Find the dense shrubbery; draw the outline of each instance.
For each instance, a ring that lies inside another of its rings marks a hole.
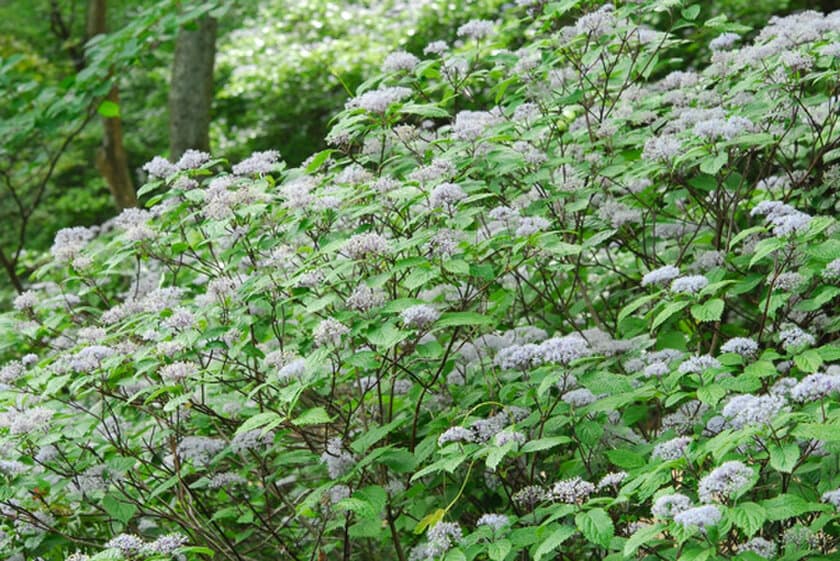
[[[3,553],[10,559],[200,559],[215,552],[215,559],[673,559],[833,559],[840,541],[840,417],[836,303],[840,288],[840,231],[837,227],[839,14],[806,13],[772,21],[749,45],[725,31],[713,41],[713,62],[704,72],[678,71],[651,83],[677,39],[638,25],[652,14],[670,16],[673,32],[694,24],[698,9],[650,0],[594,10],[559,30],[552,23],[575,2],[519,2],[529,44],[514,53],[496,49],[494,24],[474,20],[460,29],[463,49],[432,43],[424,59],[396,52],[344,111],[328,137],[334,148],[313,155],[300,168],[286,169],[275,152],[260,152],[235,165],[193,151],[175,164],[157,158],[146,169],[160,179],[145,186],[149,210],[129,210],[103,228],[60,231],[36,287],[18,297],[16,323],[3,335],[18,356],[3,367],[2,472]]]

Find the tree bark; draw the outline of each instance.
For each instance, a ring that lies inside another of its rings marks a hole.
[[[97,168],[106,181],[118,210],[137,206],[136,194],[128,165],[128,157],[124,146],[121,119],[118,115],[113,117],[103,117],[103,142],[97,151],[95,160]],[[106,0],[88,0],[87,36],[88,40],[96,35],[106,33],[106,15],[107,5]],[[119,107],[119,92],[118,87],[115,83],[106,99]]]
[[[206,15],[195,22],[197,28],[193,30],[181,28],[176,41],[169,96],[170,132],[170,160],[177,161],[187,149],[196,149],[209,152],[210,145],[209,138],[210,115],[213,96],[213,76],[217,23],[212,17]]]

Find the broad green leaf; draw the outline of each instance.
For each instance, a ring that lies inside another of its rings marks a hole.
[[[651,329],[655,331],[655,330],[672,316],[690,304],[686,301],[681,301],[679,302],[672,302],[666,305],[664,309],[657,315],[652,324]]]
[[[736,525],[743,530],[748,537],[752,536],[760,530],[767,518],[767,511],[760,505],[753,502],[745,502],[737,505],[729,510],[729,516]]]
[[[136,505],[124,501],[110,494],[103,496],[102,505],[103,509],[113,518],[125,524],[129,522],[137,511]]]
[[[702,304],[696,304],[691,307],[691,314],[698,322],[711,322],[720,320],[724,309],[724,301],[718,298],[714,298],[707,301]]]
[[[577,514],[575,518],[575,522],[577,527],[589,542],[608,548],[611,540],[614,534],[614,527],[611,519],[607,512],[600,508],[595,508],[591,510]]]
[[[477,325],[489,325],[494,323],[493,319],[487,316],[474,312],[449,312],[443,314],[439,320],[434,324],[438,327],[460,326]]]
[[[781,446],[771,444],[769,449],[770,455],[770,465],[778,471],[786,473],[791,473],[799,460],[800,454],[800,447],[795,443],[788,443]]]
[[[550,534],[548,536],[536,549],[534,553],[534,561],[539,561],[544,557],[552,552],[561,545],[565,541],[575,533],[575,528],[570,526],[560,526]]]
[[[323,407],[315,407],[303,412],[303,413],[291,421],[295,426],[305,426],[319,424],[323,424],[331,422],[331,418]]]
[[[98,113],[102,116],[106,118],[111,118],[120,117],[120,105],[110,100],[106,100],[101,103],[98,109]]]

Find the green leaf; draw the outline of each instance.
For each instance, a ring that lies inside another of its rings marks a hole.
[[[133,504],[121,501],[112,495],[104,495],[102,502],[103,509],[113,518],[120,521],[124,524],[128,523],[137,511],[137,507]]]
[[[625,558],[633,557],[640,546],[650,543],[657,535],[661,533],[663,526],[662,524],[653,524],[649,525],[643,525],[642,528],[637,531],[625,542],[623,552]]]
[[[701,322],[720,321],[725,305],[723,300],[716,298],[707,301],[702,304],[696,304],[691,307],[691,314],[696,320]]]
[[[823,360],[818,350],[810,349],[794,357],[794,362],[799,369],[809,374],[817,371],[823,364]]]
[[[714,175],[728,162],[728,154],[724,151],[722,151],[713,158],[706,158],[702,160],[699,167],[701,171],[710,175]]]
[[[712,406],[716,405],[727,393],[725,389],[720,384],[712,384],[700,387],[697,391],[697,398],[702,402]]]
[[[633,469],[644,466],[646,463],[644,456],[624,449],[614,449],[606,452],[607,457],[611,463],[621,468],[628,469]]]
[[[681,11],[681,14],[684,19],[688,21],[692,21],[696,19],[699,14],[700,10],[700,6],[696,4],[686,8]]]
[[[782,494],[774,498],[762,501],[760,504],[764,507],[767,513],[767,519],[770,521],[779,521],[800,516],[810,512],[822,510],[823,505],[809,502],[798,495],[790,494]]]
[[[442,520],[446,513],[446,510],[442,509],[438,509],[422,518],[414,528],[414,534],[422,534],[427,527],[432,527]]]
[[[614,527],[612,521],[607,512],[600,508],[596,508],[589,511],[580,513],[575,518],[575,522],[577,527],[589,542],[608,548],[611,540],[614,534]]]
[[[407,338],[412,333],[398,329],[393,323],[385,323],[369,332],[367,336],[368,341],[375,346],[381,348],[391,348]]]
[[[759,261],[771,253],[784,247],[784,241],[774,237],[763,240],[758,243],[753,251],[753,256],[749,264],[750,268]]]
[[[451,312],[444,313],[436,323],[437,327],[461,326],[476,325],[490,325],[494,323],[493,319],[487,316],[474,312]]]
[[[568,526],[560,526],[549,535],[537,548],[534,554],[534,561],[539,561],[554,550],[575,533],[575,528]]]
[[[679,302],[672,302],[665,306],[665,307],[656,317],[653,322],[651,329],[655,330],[672,316],[687,306],[688,306],[689,302],[685,301]]]
[[[729,510],[729,515],[735,525],[742,529],[749,538],[762,528],[767,518],[767,511],[760,505],[753,502],[744,502],[734,507]]]
[[[111,118],[120,117],[120,106],[116,103],[112,101],[107,100],[102,102],[98,109],[98,113],[102,116],[106,118]]]
[[[791,473],[799,460],[800,456],[800,447],[795,443],[789,443],[781,446],[773,445],[770,446],[770,466],[779,471],[785,473]]]
[[[624,307],[619,313],[616,321],[620,322],[628,316],[647,303],[662,297],[658,294],[652,294],[654,295],[649,295],[636,299]]]
[[[399,113],[417,115],[433,118],[445,118],[450,117],[449,112],[435,105],[429,104],[406,104],[399,109]]]
[[[257,429],[277,420],[283,420],[277,413],[271,412],[262,412],[246,420],[237,430],[235,434],[240,434]]]
[[[801,438],[820,440],[828,442],[835,442],[840,441],[840,425],[836,424],[806,423],[799,423],[790,433]]]
[[[320,168],[321,166],[336,150],[328,149],[320,152],[311,158],[309,163],[306,168],[306,172],[311,174]]]
[[[331,422],[331,418],[323,407],[316,407],[307,410],[291,421],[293,425],[300,426],[305,426],[319,424],[323,424]]]
[[[571,438],[564,436],[560,436],[556,437],[549,437],[528,441],[521,449],[521,453],[529,453],[548,449],[571,442]]]
[[[488,555],[491,561],[503,561],[511,549],[512,545],[510,541],[506,539],[499,539],[490,543],[488,547]]]

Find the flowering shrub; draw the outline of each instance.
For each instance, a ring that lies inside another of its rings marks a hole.
[[[775,19],[750,42],[717,41],[711,66],[651,77],[699,10],[660,0],[597,8],[559,30],[552,24],[576,3],[518,2],[529,42],[515,53],[493,47],[498,27],[486,20],[462,26],[463,49],[432,43],[424,60],[401,57],[349,103],[328,137],[333,147],[288,170],[276,152],[260,152],[235,165],[198,153],[148,163],[147,209],[127,211],[103,228],[62,230],[36,286],[16,299],[17,323],[4,335],[18,354],[2,367],[2,552],[10,559],[354,559],[686,559],[835,558],[840,540],[840,382],[837,299],[840,289],[840,231],[837,224],[840,11],[826,16],[811,12]],[[653,32],[639,22],[666,11],[674,33]]]

